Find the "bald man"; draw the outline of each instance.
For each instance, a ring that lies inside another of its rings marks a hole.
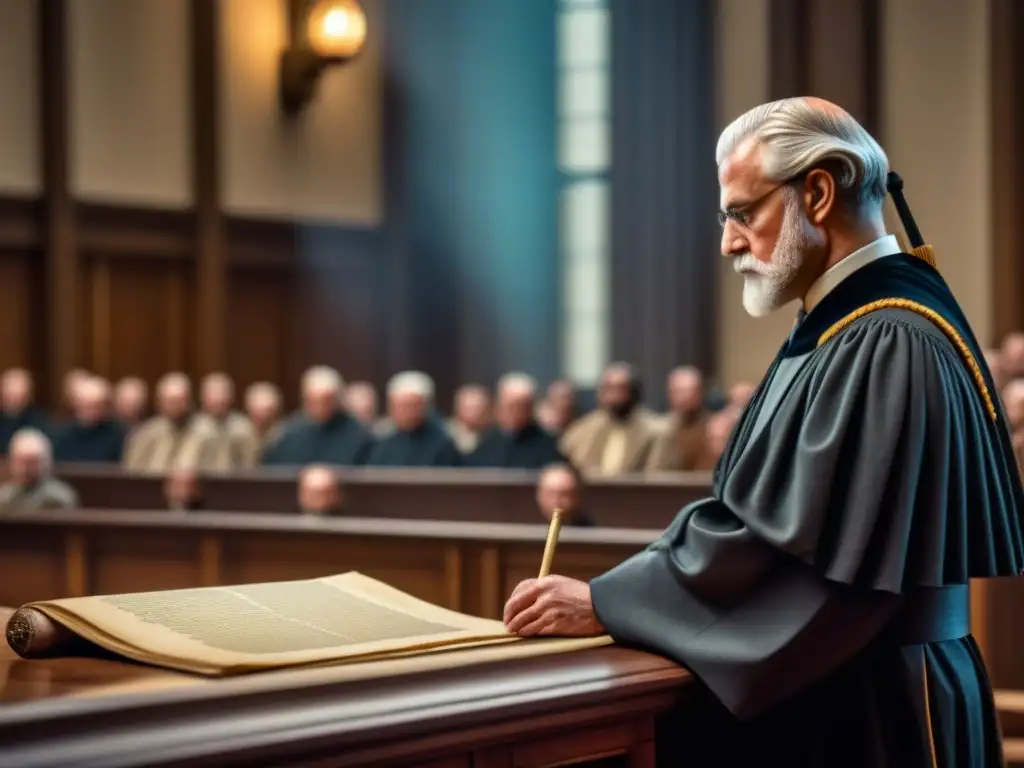
[[[107,381],[99,377],[89,376],[78,383],[70,421],[55,430],[53,445],[54,460],[60,462],[118,463],[122,460],[125,441],[124,428],[111,416],[111,387]]]
[[[0,379],[0,455],[6,454],[11,439],[16,432],[25,428],[35,429],[45,434],[49,432],[51,425],[44,412],[34,406],[34,384],[32,376],[26,369],[16,368],[5,371]]]
[[[0,512],[9,511],[74,508],[78,506],[78,497],[73,488],[52,476],[52,457],[50,440],[40,430],[25,428],[18,431],[13,437],[10,444],[9,464],[10,480],[0,487]]]
[[[655,416],[641,404],[640,383],[631,366],[622,362],[612,364],[603,373],[598,389],[598,408],[575,422],[564,433],[560,445],[563,452],[573,464],[586,474],[605,476],[614,476],[643,471],[647,465],[658,434]]]
[[[459,451],[464,454],[470,454],[477,446],[481,437],[493,424],[493,413],[490,393],[485,387],[475,384],[462,386],[456,393],[454,415],[447,422],[447,427]]]
[[[343,512],[344,501],[339,478],[330,466],[316,464],[305,467],[300,473],[298,484],[298,501],[300,510],[303,514],[321,516],[327,516]]]

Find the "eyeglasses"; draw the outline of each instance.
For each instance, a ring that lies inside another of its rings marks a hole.
[[[778,184],[759,197],[749,202],[719,211],[717,215],[719,226],[724,229],[728,221],[732,220],[745,229],[749,228],[751,221],[756,213],[771,196],[780,189],[803,179],[806,174],[800,174]]]

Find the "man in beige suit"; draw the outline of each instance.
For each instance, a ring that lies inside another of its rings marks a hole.
[[[235,391],[233,381],[225,373],[211,373],[202,380],[200,393],[201,411],[195,417],[190,428],[205,435],[209,441],[208,451],[201,469],[208,472],[222,472],[255,467],[259,461],[261,446],[254,427],[245,415],[233,409]]]
[[[210,463],[211,441],[208,431],[191,429],[193,420],[190,380],[184,373],[175,372],[164,375],[158,383],[156,391],[157,415],[146,421],[133,432],[127,443],[123,463],[126,470],[137,472],[155,472],[164,473],[174,468],[198,469]]]
[[[280,392],[276,386],[268,382],[258,382],[249,386],[245,394],[245,409],[249,420],[252,424],[259,442],[260,456],[266,447],[279,439],[284,429],[284,423],[282,419],[282,401]]]
[[[55,509],[74,508],[78,506],[78,497],[73,488],[52,476],[52,456],[50,441],[41,431],[31,428],[24,428],[15,433],[10,444],[9,462],[10,480],[0,487],[0,511]]]
[[[621,362],[610,365],[603,374],[598,390],[598,409],[574,422],[566,431],[561,442],[561,450],[581,472],[594,475],[612,476],[642,471],[646,466],[657,435],[654,414],[640,403],[640,385],[630,365]]]
[[[131,432],[145,420],[148,404],[148,392],[146,384],[140,377],[126,377],[117,382],[114,392],[113,403],[114,413],[127,434]]]
[[[707,415],[704,406],[704,393],[702,376],[699,370],[691,366],[682,366],[669,373],[667,387],[670,410],[662,424],[661,433],[651,454],[647,469],[654,472],[695,470],[705,447]]]

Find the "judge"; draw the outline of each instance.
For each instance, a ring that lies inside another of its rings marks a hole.
[[[364,464],[373,446],[373,440],[370,434],[361,424],[342,409],[343,381],[337,372],[327,367],[314,367],[306,373],[302,381],[303,415],[287,428],[277,442],[267,447],[262,456],[262,465],[302,465],[316,463],[351,466]]]
[[[1020,520],[1024,499],[1005,420],[976,338],[924,246],[905,254],[883,227],[888,161],[881,147],[847,112],[820,99],[797,98],[756,107],[725,129],[718,146],[723,254],[744,277],[743,306],[757,318],[798,299],[801,305],[795,326],[745,411],[716,470],[713,496],[685,507],[662,537],[646,550],[588,584],[557,576],[521,583],[504,611],[508,629],[521,635],[584,635],[608,632],[619,642],[640,645],[674,658],[694,671],[714,699],[675,727],[689,767],[777,765],[820,768],[986,768],[1004,765],[993,697],[978,647],[969,630],[968,579],[1019,575],[1024,563]],[[914,247],[922,245],[895,177],[887,181]]]
[[[434,399],[434,383],[430,377],[418,371],[408,371],[396,375],[389,382],[387,388],[388,411],[395,429],[391,434],[378,442],[370,454],[367,464],[371,466],[416,467],[452,467],[459,463],[460,455],[443,422],[431,417],[431,410]]]
[[[496,426],[486,433],[473,453],[466,457],[466,463],[471,466],[497,468],[529,469],[538,470],[548,464],[566,461],[558,449],[557,439],[541,427],[535,420],[536,383],[530,376],[520,373],[510,373],[501,378],[497,388]]]

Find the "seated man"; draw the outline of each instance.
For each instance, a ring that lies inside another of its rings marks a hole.
[[[374,437],[379,439],[388,435],[394,430],[394,425],[389,417],[381,418],[378,411],[378,398],[377,391],[372,383],[365,381],[350,382],[345,388],[344,397],[344,406],[347,412],[364,426]]]
[[[576,391],[572,382],[564,379],[554,380],[549,386],[544,400],[537,406],[537,419],[539,424],[549,432],[560,437],[576,418]]]
[[[568,427],[561,439],[560,445],[564,454],[584,473],[605,476],[614,476],[642,471],[647,464],[658,433],[654,415],[641,404],[640,383],[631,366],[624,363],[615,363],[607,368],[602,376],[598,391],[599,408],[579,419]]]
[[[284,423],[281,416],[282,412],[281,394],[276,386],[268,382],[258,382],[249,386],[245,394],[245,406],[246,414],[253,426],[259,446],[260,457],[268,446],[277,441],[284,432]]]
[[[466,458],[466,465],[480,467],[538,469],[548,464],[565,460],[558,449],[556,438],[539,426],[534,417],[535,408],[536,386],[532,378],[524,374],[514,373],[503,376],[498,385],[496,417],[497,425],[484,435],[475,451]]]
[[[359,422],[341,408],[344,384],[338,372],[326,367],[318,367],[309,370],[303,378],[303,414],[288,425],[280,439],[263,452],[262,465],[305,465],[315,463],[349,466],[364,465],[374,444],[372,436]]]
[[[480,437],[492,425],[491,395],[484,386],[471,384],[459,388],[455,397],[454,416],[447,421],[448,429],[459,451],[464,454],[472,453],[479,443]]]
[[[330,467],[322,465],[311,465],[304,468],[299,475],[298,488],[298,502],[300,510],[303,514],[326,516],[341,513],[344,507],[344,500],[339,479],[335,473]]]
[[[571,465],[564,463],[556,463],[547,466],[539,474],[537,486],[537,504],[544,518],[550,523],[554,510],[560,510],[564,513],[563,524],[572,526],[589,527],[594,525],[593,521],[581,506],[582,480],[579,475]]]
[[[50,440],[41,432],[31,428],[25,428],[16,432],[10,442],[9,465],[10,480],[0,487],[0,511],[11,510],[68,509],[78,507],[78,496],[72,487],[51,476],[52,458]]]
[[[164,495],[169,511],[185,511],[202,509],[202,489],[198,474],[194,469],[186,468],[174,468],[168,472],[164,484]]]
[[[100,377],[91,376],[80,382],[73,406],[73,416],[71,420],[55,430],[53,445],[54,460],[58,462],[79,462],[116,463],[122,460],[125,438],[123,426],[110,416],[111,393],[109,383]]]
[[[134,430],[127,442],[123,463],[126,470],[137,472],[157,472],[164,473],[175,467],[186,467],[195,468],[205,465],[211,440],[206,432],[192,430],[193,416],[190,379],[184,374],[176,372],[167,374],[158,383],[156,393],[157,414]]]
[[[211,373],[204,378],[201,385],[200,398],[201,409],[194,419],[191,429],[201,433],[210,441],[202,468],[206,471],[227,472],[236,469],[248,469],[257,465],[260,453],[260,445],[254,428],[247,417],[233,408],[235,391],[233,381],[225,373]]]
[[[670,409],[650,456],[647,469],[651,471],[687,471],[696,469],[703,452],[706,438],[707,415],[704,403],[703,377],[699,370],[691,366],[682,366],[670,372],[667,382],[667,390]]]
[[[387,387],[388,408],[394,427],[393,433],[379,441],[370,454],[367,466],[414,467],[454,467],[460,462],[460,455],[442,422],[430,417],[434,396],[434,383],[427,374],[411,371],[398,374],[391,379]]]
[[[0,455],[6,454],[11,439],[16,432],[24,428],[32,428],[46,433],[49,429],[49,422],[44,413],[33,405],[33,378],[27,370],[18,368],[5,371],[0,381],[0,435]]]
[[[120,423],[126,434],[130,432],[145,420],[147,414],[148,400],[148,392],[146,384],[140,377],[126,377],[117,382],[114,391],[113,401],[114,416]]]

